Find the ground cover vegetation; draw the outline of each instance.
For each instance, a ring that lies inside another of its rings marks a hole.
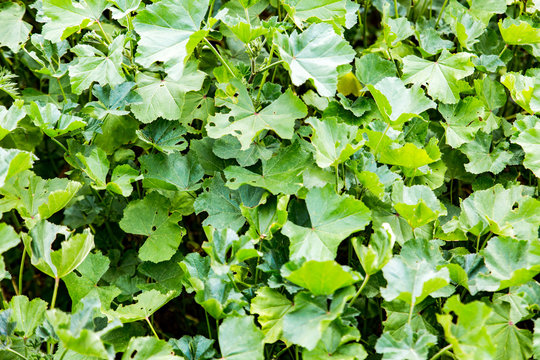
[[[290,359],[320,360],[405,359],[540,359],[540,240],[540,186],[540,2],[536,0],[144,0],[41,0],[0,2],[0,359],[138,359],[235,360]]]

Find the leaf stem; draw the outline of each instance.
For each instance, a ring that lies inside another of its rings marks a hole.
[[[24,265],[26,254],[26,249],[24,246],[23,251],[23,253],[21,258],[21,262],[20,264],[18,282],[19,294],[22,294],[22,289],[23,275]]]
[[[350,306],[354,303],[359,296],[366,285],[370,277],[369,273],[368,275],[367,273],[360,287],[348,304]]]
[[[53,137],[50,138],[50,139],[63,149],[66,152],[68,152],[68,149],[60,142]]]
[[[145,319],[151,330],[154,336],[158,339],[159,339],[159,337],[156,332],[148,317],[145,317]]]
[[[278,61],[277,61],[258,70],[260,71],[257,72],[265,71],[271,68],[276,65],[283,63],[284,63],[284,60],[280,60]]]
[[[388,131],[390,127],[390,124],[387,124],[387,126],[382,134],[380,139],[377,144],[374,150],[374,155],[376,155],[380,144],[381,143],[383,138],[386,134]]]
[[[274,360],[278,359],[282,354],[288,350],[290,345],[288,346],[287,346],[281,350],[275,355],[271,358]]]
[[[369,0],[364,0],[364,19],[363,38],[363,44],[364,48],[367,48],[367,25],[368,27],[367,18],[368,20],[367,14],[369,7]]]
[[[213,340],[212,339],[212,336],[211,327],[209,322],[208,313],[205,308],[204,313],[205,311],[205,315],[207,327],[209,339]]]
[[[266,79],[268,75],[270,67],[270,63],[273,57],[273,54],[275,50],[275,43],[273,42],[272,44],[267,62],[267,64],[264,68],[259,70],[260,71],[264,71],[262,79],[260,84],[255,103],[258,104],[262,90],[262,88],[266,81]],[[272,66],[276,64],[275,62]]]
[[[214,54],[218,57],[220,61],[226,68],[235,79],[236,77],[236,75],[235,74],[229,66],[227,62],[225,60],[217,50],[210,42],[205,36],[204,40],[207,45]]]
[[[97,23],[101,31],[102,32],[105,39],[109,46],[112,43],[108,36],[104,30],[102,26],[100,21],[98,20],[96,20]]]
[[[395,16],[396,20],[399,17],[397,4],[397,0],[392,1],[394,2]]]
[[[441,10],[438,16],[435,26],[435,28],[437,28],[443,13],[445,9],[448,2],[448,0],[445,0],[441,8]]]
[[[336,193],[339,193],[339,167],[338,169],[339,164],[336,163],[335,166],[335,173],[336,189]]]
[[[51,311],[53,309],[54,309],[56,301],[57,295],[60,279],[59,277],[55,277],[55,281],[52,298],[50,306]]]
[[[28,358],[16,351],[8,347],[7,347],[3,349],[14,354],[20,357],[20,358],[28,360]]]
[[[434,360],[438,358],[445,353],[450,350],[453,346],[454,345],[450,344],[443,348],[431,357],[430,360]]]
[[[507,45],[506,43],[503,49],[498,55],[499,58],[502,56],[508,47],[508,43]]]

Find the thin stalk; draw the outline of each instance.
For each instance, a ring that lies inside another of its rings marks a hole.
[[[356,300],[359,296],[366,285],[370,277],[369,273],[368,275],[367,273],[360,287],[353,297],[349,302],[349,306],[351,306]]]
[[[22,285],[24,265],[26,254],[26,250],[27,249],[23,248],[23,254],[22,254],[20,266],[19,271],[18,283],[19,293],[22,294]]]
[[[206,310],[204,310],[205,314],[206,322],[207,326],[208,334],[209,339],[212,340],[212,336],[211,327],[209,321],[208,314]]]
[[[28,358],[16,351],[10,348],[7,347],[3,349],[14,354],[20,357],[20,358],[28,360]]]
[[[397,19],[399,17],[397,4],[397,0],[394,0],[395,17]]]
[[[53,294],[50,307],[51,310],[54,309],[56,301],[57,295],[60,279],[61,278],[56,277],[55,280],[54,288],[53,290]]]
[[[227,275],[231,282],[232,282],[233,286],[234,287],[236,291],[240,293],[240,291],[238,287],[231,274],[228,271]]]
[[[14,278],[12,276],[11,281],[12,285],[16,295],[20,295],[18,288],[18,287]]]
[[[271,67],[270,64],[272,60],[274,51],[275,51],[275,43],[272,43],[272,44],[267,62],[267,65],[262,69],[258,71],[264,71],[262,79],[260,84],[255,103],[258,104],[262,90],[262,88],[266,81],[266,79],[268,75],[270,67]]]
[[[367,20],[367,15],[369,7],[369,2],[370,1],[366,0],[364,2],[364,19],[363,38],[363,44],[364,48],[367,48],[367,29],[368,25]]]
[[[281,60],[277,61],[260,69],[259,71],[258,69],[258,72],[265,71],[271,68],[276,65],[283,63],[284,63],[284,60]]]
[[[339,170],[338,165],[336,162],[335,169],[335,173],[336,189],[336,193],[339,193]]]
[[[435,28],[437,28],[443,13],[445,9],[448,2],[448,0],[445,0],[441,8],[441,10],[438,16],[435,26]]]
[[[67,101],[66,100],[66,96],[64,91],[63,86],[62,86],[59,78],[56,78],[60,88],[63,98],[63,102]]]
[[[50,139],[63,149],[66,152],[68,152],[68,149],[60,142],[53,137],[50,138]]]
[[[109,45],[113,42],[111,41],[106,33],[103,28],[100,21],[98,20],[96,21],[101,31],[102,32],[105,39],[108,44]]]
[[[217,50],[210,42],[207,38],[204,38],[204,40],[207,45],[214,54],[218,57],[220,61],[226,68],[235,79],[236,77],[236,75],[235,74],[229,66],[227,62],[225,60]]]
[[[430,360],[435,360],[445,353],[450,350],[453,346],[454,345],[450,344],[443,348],[438,352],[431,357]]]
[[[208,13],[208,18],[207,23],[212,16],[213,14],[213,9],[215,1],[216,0],[211,0],[210,3]]]
[[[151,330],[154,336],[158,339],[159,339],[159,337],[156,332],[148,317],[145,317],[145,319]]]
[[[500,58],[504,53],[508,47],[508,43],[507,45],[506,43],[503,49],[499,54],[498,57]]]
[[[288,346],[284,348],[280,351],[274,356],[273,357],[272,359],[277,359],[285,352],[289,349],[289,346]]]

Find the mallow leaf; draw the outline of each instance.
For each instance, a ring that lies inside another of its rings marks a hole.
[[[254,323],[254,318],[251,316],[244,316],[240,317],[232,316],[225,319],[219,327],[218,334],[218,340],[221,351],[222,359],[231,360],[264,360],[263,352],[264,348],[264,334]]]
[[[23,4],[19,4],[15,2],[6,2],[0,5],[0,26],[3,30],[0,36],[0,46],[5,46],[15,53],[19,50],[21,44],[25,43],[32,28],[33,27],[22,19],[25,13],[25,7]]]
[[[77,268],[84,260],[94,246],[94,239],[88,228],[82,233],[74,234],[69,232],[67,227],[62,226],[51,223],[45,220],[41,220],[30,230],[29,235],[24,237],[24,241],[26,250],[30,255],[32,264],[40,270],[50,276],[56,278],[63,278]],[[60,249],[54,251],[51,247],[59,234],[64,236],[66,240],[62,241]]]
[[[440,216],[446,214],[446,210],[430,188],[423,185],[414,185],[410,187],[406,186],[400,181],[394,183],[392,190],[392,201],[396,210],[401,217],[405,218],[412,228],[416,228],[434,221]]]
[[[285,224],[281,232],[290,238],[290,259],[299,259],[303,257],[307,260],[315,260],[322,261],[335,259],[338,245],[351,233],[362,230],[371,221],[371,211],[365,206],[363,202],[347,195],[337,195],[329,183],[323,188],[311,188],[306,195],[306,203],[311,223],[311,228],[299,226],[290,221]]]
[[[348,6],[351,1],[347,0],[286,0],[282,3],[284,8],[299,28],[302,29],[305,22],[323,22],[334,23],[344,27],[346,26],[346,18],[347,12],[351,11],[354,13],[357,9],[359,5],[353,6]]]
[[[279,340],[284,340],[283,335],[283,318],[287,313],[293,309],[292,303],[287,297],[276,290],[268,287],[262,287],[256,292],[256,296],[252,299],[251,303],[250,312],[258,315],[257,321],[261,324],[263,333],[265,334],[264,343],[273,343]]]
[[[528,45],[540,43],[540,29],[537,27],[524,20],[507,17],[503,20],[499,20],[498,24],[503,40],[509,45]]]
[[[183,358],[179,356],[173,355],[173,349],[171,345],[163,340],[158,339],[154,337],[132,337],[121,359],[124,360],[183,360]]]
[[[368,275],[372,275],[382,269],[392,257],[392,251],[396,240],[396,236],[388,223],[383,223],[381,228],[379,228],[372,234],[368,246],[361,244],[359,238],[352,239],[352,244],[364,271]]]
[[[513,72],[508,72],[501,77],[501,83],[509,90],[513,100],[524,109],[531,114],[534,114],[540,112],[540,81],[538,77],[538,72],[534,73],[537,76],[528,76]]]
[[[16,324],[15,332],[20,332],[26,338],[30,338],[34,333],[37,327],[40,325],[44,318],[45,312],[48,306],[46,302],[39,298],[32,299],[31,302],[26,296],[20,295],[11,298],[8,308],[12,310],[11,315],[11,320],[15,322]]]
[[[523,160],[523,166],[529,169],[540,179],[540,143],[538,140],[540,137],[540,120],[536,117],[532,116],[524,117],[519,115],[514,123],[514,127],[517,131],[512,138],[511,141],[521,146],[525,152],[525,156]]]
[[[200,30],[200,25],[207,11],[209,0],[195,0],[178,2],[173,0],[162,0],[150,5],[138,13],[133,22],[134,29],[142,37],[138,42],[136,57],[136,61],[147,68],[157,61],[165,63],[169,75],[173,74],[173,78],[177,78],[176,74],[182,73],[184,65],[196,46],[207,34],[208,30]]]
[[[26,107],[26,111],[35,125],[39,127],[47,136],[54,137],[85,127],[86,123],[82,118],[77,116],[63,113],[53,103],[39,104],[35,102],[31,102],[29,106]]]
[[[433,99],[449,104],[457,103],[459,99],[460,88],[458,80],[470,75],[474,72],[474,66],[471,60],[472,54],[464,52],[453,54],[444,49],[438,59],[434,62],[420,58],[414,55],[409,55],[403,58],[403,80],[407,83],[412,83],[418,85],[426,85],[428,93]]]
[[[166,293],[162,293],[157,290],[148,290],[150,291],[145,291],[134,297],[134,303],[132,304],[119,306],[116,310],[108,310],[104,312],[107,314],[116,317],[123,323],[127,323],[135,321],[143,320],[150,317],[150,316],[178,294],[178,292],[173,290]]]
[[[261,110],[257,110],[245,86],[238,79],[234,79],[230,82],[236,89],[238,96],[230,99],[216,99],[216,105],[223,105],[230,109],[230,113],[219,113],[209,118],[206,128],[208,135],[213,138],[218,138],[228,135],[232,135],[238,138],[241,144],[241,150],[247,150],[255,137],[264,130],[272,130],[280,137],[286,139],[291,139],[293,135],[295,119],[303,118],[307,113],[307,106],[289,89],[268,106]]]
[[[351,285],[361,280],[360,274],[353,271],[347,267],[343,267],[333,260],[323,261],[312,260],[304,262],[299,268],[292,263],[286,264],[281,271],[283,276],[291,282],[308,290],[315,295],[331,295],[338,289]]]
[[[348,63],[353,60],[355,53],[353,49],[345,40],[335,33],[331,25],[322,23],[312,25],[300,34],[296,30],[289,36],[276,32],[274,40],[279,50],[281,59],[285,61],[285,66],[290,74],[292,82],[295,86],[299,86],[308,80],[312,80],[315,87],[320,95],[325,96],[332,96],[336,93],[338,76],[337,67]]]
[[[198,182],[203,178],[204,170],[199,164],[193,156],[187,155],[183,155],[177,152],[167,154],[160,153],[144,155],[140,157],[141,167],[141,171],[144,177],[143,182],[144,186],[148,188],[153,188],[176,191],[190,191],[198,189],[202,185]]]
[[[368,84],[368,88],[374,98],[378,108],[384,120],[395,128],[400,129],[404,123],[415,117],[419,117],[422,112],[435,107],[435,103],[426,97],[422,89],[416,85],[411,88],[406,88],[402,80],[394,77],[386,77],[374,85]]]
[[[229,166],[224,171],[227,181],[226,186],[232,189],[237,189],[244,184],[248,184],[252,186],[264,188],[274,194],[294,194],[302,187],[302,175],[310,158],[310,154],[297,141],[289,146],[281,149],[272,157],[267,160],[262,159],[262,173],[259,174],[245,168],[237,166]]]
[[[363,144],[362,142],[358,143],[355,140],[357,132],[357,127],[338,122],[336,118],[326,118],[322,120],[312,117],[304,121],[312,126],[314,133],[311,138],[311,142],[315,148],[315,159],[319,167],[324,168],[331,166],[336,166],[344,162],[360,148]]]
[[[382,336],[377,341],[375,348],[378,353],[383,354],[383,359],[394,360],[426,360],[428,355],[428,349],[437,343],[437,337],[422,329],[414,332],[408,323],[403,331],[390,333],[391,332],[383,332]]]
[[[14,130],[16,129],[18,124],[25,116],[26,112],[23,106],[22,106],[24,102],[21,100],[14,102],[14,104],[8,109],[0,104],[0,140],[1,140]]]
[[[171,213],[170,202],[167,198],[154,191],[146,195],[143,199],[130,202],[128,206],[124,209],[124,215],[119,224],[123,231],[134,234],[143,235],[148,237],[139,250],[139,257],[144,261],[158,262],[168,260],[174,255],[185,233],[185,229],[177,224],[183,217],[175,211]]]
[[[46,22],[43,26],[42,33],[46,39],[56,43],[67,38],[74,33],[90,26],[99,20],[103,11],[111,5],[105,0],[82,0],[75,3],[70,0],[43,0],[43,14],[48,18]]]
[[[0,147],[0,188],[2,188],[7,181],[14,176],[19,173],[26,170],[31,168],[34,162],[38,158],[33,154],[26,151],[15,149],[5,149]]]

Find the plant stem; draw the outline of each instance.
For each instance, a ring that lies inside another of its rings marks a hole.
[[[437,28],[443,13],[445,9],[448,2],[448,0],[445,0],[441,8],[441,10],[438,16],[435,26],[435,28]]]
[[[336,193],[339,193],[339,170],[338,165],[336,162],[335,169],[335,173],[336,189]]]
[[[498,57],[500,58],[504,53],[508,47],[508,43],[507,45],[506,43],[503,49],[499,54]]]
[[[349,306],[351,306],[356,300],[359,296],[366,285],[370,277],[369,273],[368,275],[367,273],[360,287],[353,297],[349,302]]]
[[[289,346],[288,346],[284,348],[271,358],[273,359],[277,359],[285,352],[289,349]]]
[[[159,338],[159,337],[156,332],[150,321],[148,317],[145,317],[145,319],[151,330],[154,335],[158,340]]]
[[[273,54],[275,50],[275,43],[273,42],[272,44],[267,62],[267,64],[264,68],[264,70],[262,69],[258,71],[264,71],[262,79],[260,84],[255,103],[258,104],[262,90],[262,88],[266,81],[266,79],[268,75],[270,67],[270,63],[273,57]],[[274,65],[276,64],[275,62]]]
[[[211,328],[209,321],[208,314],[206,310],[204,310],[205,314],[206,321],[208,332],[209,339],[213,340],[212,339],[212,335]]]
[[[430,360],[434,360],[438,358],[453,347],[453,345],[451,344],[449,345],[448,345],[435,354],[430,358]]]
[[[387,126],[384,131],[374,150],[374,155],[378,154],[377,153],[377,151],[381,142],[382,142],[383,137],[385,136],[388,131],[390,127],[390,124],[387,124]]]
[[[367,48],[367,14],[369,7],[369,2],[368,0],[364,0],[364,19],[363,38],[363,44],[364,48]]]
[[[50,138],[50,139],[63,149],[66,152],[68,152],[68,149],[60,142],[53,137]]]
[[[14,354],[20,357],[20,358],[28,360],[29,359],[18,352],[8,347],[7,347],[3,349]]]
[[[58,289],[59,285],[60,278],[59,277],[55,277],[55,283],[54,285],[53,294],[50,307],[51,310],[54,309],[57,296]]]
[[[98,20],[96,21],[101,31],[102,32],[105,39],[109,46],[111,43],[111,41],[106,33],[103,28],[100,21]]]
[[[235,74],[229,66],[227,62],[225,60],[217,50],[210,42],[207,38],[204,38],[204,40],[207,45],[214,54],[218,57],[220,61],[226,68],[235,79],[236,77],[236,75]]]
[[[60,88],[63,98],[63,102],[67,101],[66,100],[66,96],[64,91],[63,86],[62,86],[59,78],[56,78]]]
[[[284,60],[281,60],[277,61],[260,69],[258,72],[265,71],[271,68],[276,65],[283,63],[284,63]]]
[[[397,0],[392,1],[394,2],[395,16],[396,20],[399,17],[397,4]]]
[[[26,250],[24,246],[23,250],[23,254],[22,254],[20,266],[19,271],[18,283],[19,293],[22,294],[22,288],[24,264],[26,255]]]

